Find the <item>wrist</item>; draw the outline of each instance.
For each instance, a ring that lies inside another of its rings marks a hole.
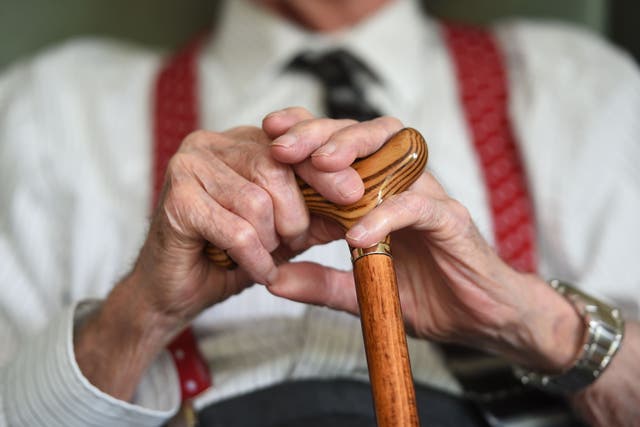
[[[572,367],[580,355],[587,331],[583,320],[581,316],[570,302],[551,288],[545,281],[534,275],[518,273],[517,284],[523,291],[522,306],[512,324],[510,330],[514,331],[512,338],[508,342],[507,358],[512,362],[520,366],[537,371],[552,374],[561,373]]]
[[[558,374],[530,371],[520,368],[516,368],[516,373],[524,384],[528,384],[545,389],[546,391],[558,393],[571,393],[584,389],[596,381],[605,370],[619,350],[624,334],[624,320],[619,310],[578,289],[567,283],[559,280],[553,280],[549,283],[553,289],[569,301],[580,315],[585,325],[586,333],[583,339],[580,354],[569,368]]]
[[[161,315],[150,307],[129,275],[114,288],[100,307],[74,330],[74,350],[77,363],[84,376],[95,386],[104,392],[122,400],[128,401],[132,398],[136,388],[144,372],[181,326],[175,321]]]

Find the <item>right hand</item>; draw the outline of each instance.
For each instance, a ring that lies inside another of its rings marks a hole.
[[[253,283],[270,284],[277,275],[277,260],[283,261],[314,244],[341,237],[338,228],[327,225],[314,232],[309,229],[310,219],[295,178],[294,170],[323,192],[324,196],[338,203],[349,203],[359,199],[364,184],[352,168],[330,173],[315,171],[309,162],[302,162],[292,167],[275,161],[270,154],[270,139],[260,128],[240,127],[221,133],[198,131],[188,136],[169,163],[159,204],[153,216],[148,236],[132,274],[133,282],[142,289],[152,309],[185,324],[205,308],[229,297]],[[227,252],[240,268],[225,271],[215,265],[202,253],[207,242]],[[336,192],[344,187],[354,189],[346,195]]]
[[[304,143],[305,122],[317,129],[319,125],[327,138],[337,134],[347,139],[366,134],[366,140],[380,141],[378,145],[362,144],[361,157],[370,154],[403,126],[398,120],[382,118],[363,124],[352,120],[315,119],[306,109],[296,107],[269,114],[265,119],[271,126],[235,128],[222,133],[199,131],[188,136],[170,162],[158,207],[154,213],[147,239],[132,274],[135,285],[140,286],[153,310],[185,324],[205,308],[241,291],[252,283],[272,284],[278,273],[277,265],[310,247],[343,237],[345,233],[332,221],[310,216],[296,181],[296,174],[327,199],[338,204],[349,204],[361,199],[365,187],[358,173],[346,161],[344,167],[329,171],[318,169],[310,157],[316,147]],[[202,252],[207,242],[225,251],[238,265],[237,269],[228,271],[215,266]],[[296,123],[300,140],[289,146],[280,138],[273,141],[279,126],[289,126],[291,121]],[[298,158],[295,162],[277,161],[284,154]]]

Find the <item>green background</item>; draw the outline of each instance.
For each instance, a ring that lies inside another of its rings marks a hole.
[[[214,19],[219,1],[213,0],[0,0],[0,68],[20,57],[29,55],[43,47],[77,35],[97,34],[127,39],[150,45],[171,47],[179,44],[197,29],[210,25]],[[453,19],[481,23],[504,17],[517,16],[561,19],[587,26],[610,37],[616,42],[635,52],[640,53],[640,37],[637,28],[640,24],[640,1],[626,0],[426,0],[427,8],[436,15]]]

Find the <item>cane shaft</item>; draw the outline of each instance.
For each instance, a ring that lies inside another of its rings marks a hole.
[[[354,260],[353,267],[369,373],[378,427],[419,426],[414,389],[403,321],[400,307],[396,276],[392,256],[379,253],[372,253]]]

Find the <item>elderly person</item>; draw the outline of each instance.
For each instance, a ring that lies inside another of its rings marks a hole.
[[[364,183],[349,165],[376,150],[406,124],[422,130],[430,144],[430,168],[404,193],[391,197],[346,232],[347,243],[365,249],[392,232],[401,298],[416,382],[451,397],[462,392],[433,341],[461,343],[495,353],[523,369],[525,379],[548,378],[537,386],[568,396],[576,413],[593,426],[637,426],[640,393],[640,330],[637,324],[640,268],[634,257],[640,252],[640,183],[633,160],[640,154],[640,74],[628,57],[582,31],[551,24],[511,23],[496,27],[491,35],[503,56],[509,95],[508,120],[521,157],[524,187],[536,214],[519,204],[525,226],[536,226],[533,239],[525,228],[518,236],[530,243],[512,264],[497,254],[500,238],[488,188],[458,96],[459,88],[445,29],[409,0],[326,1],[314,0],[228,1],[216,29],[165,64],[159,54],[99,39],[73,42],[9,69],[0,80],[1,188],[0,267],[3,291],[0,301],[0,425],[159,425],[169,420],[179,406],[180,380],[164,348],[192,321],[214,383],[192,400],[197,409],[218,405],[282,382],[333,378],[362,379],[366,368],[357,317],[356,295],[336,225],[308,214],[295,181],[297,174],[331,201],[345,205],[360,199]],[[331,90],[318,65],[300,64],[298,58],[338,49],[349,53],[347,60],[358,64],[356,103],[395,117],[326,118],[325,91]],[[599,343],[590,332],[582,294],[567,286],[564,296],[546,282],[551,276],[567,280],[595,297],[595,331],[613,330],[612,338]],[[224,250],[239,266],[234,270],[221,269],[202,254],[208,243]],[[194,123],[203,130],[185,136],[175,155],[162,154],[163,139],[182,138]],[[616,304],[627,316],[625,327],[605,319],[616,313]],[[603,363],[594,360],[585,345],[613,355]],[[154,205],[153,171],[159,183]]]

